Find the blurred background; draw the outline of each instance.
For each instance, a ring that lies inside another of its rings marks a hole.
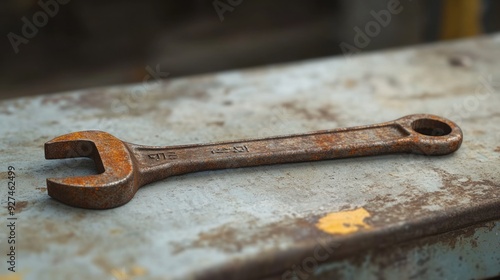
[[[381,49],[480,35],[500,31],[500,1],[488,0],[372,0],[368,1],[336,0],[311,0],[307,1],[289,0],[262,1],[238,0],[131,1],[61,0],[8,0],[0,2],[0,28],[3,35],[0,54],[0,99],[43,94],[93,87],[140,82],[153,71],[162,79],[210,72],[338,55],[349,55]]]

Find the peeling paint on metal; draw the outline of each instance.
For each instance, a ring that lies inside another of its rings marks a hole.
[[[22,273],[14,272],[15,273],[4,274],[0,275],[0,280],[23,280],[23,275]]]
[[[129,269],[123,268],[116,268],[111,270],[110,272],[113,277],[117,280],[125,280],[138,279],[135,277],[138,277],[143,276],[147,274],[147,270],[145,268],[138,266],[134,266]]]
[[[342,235],[351,234],[357,232],[361,230],[367,230],[371,229],[371,226],[365,222],[365,219],[371,217],[370,213],[365,209],[361,207],[353,210],[330,213],[321,218],[316,225],[317,228],[327,233],[332,234],[338,234]]]

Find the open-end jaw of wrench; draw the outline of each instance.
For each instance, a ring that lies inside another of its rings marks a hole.
[[[285,163],[397,153],[412,153],[428,155],[444,155],[456,151],[462,143],[462,131],[454,122],[437,116],[424,114],[406,116],[394,121],[371,125],[320,131],[315,132],[266,138],[204,144],[159,147],[153,146],[143,146],[124,142],[108,133],[100,131],[88,131],[76,132],[57,137],[45,144],[45,159],[57,159],[75,157],[88,157],[93,159],[99,174],[86,176],[47,179],[48,194],[56,200],[72,206],[94,209],[105,209],[120,206],[130,201],[141,186],[170,176],[199,171]]]

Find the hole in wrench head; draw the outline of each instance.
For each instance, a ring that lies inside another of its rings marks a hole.
[[[411,126],[413,130],[421,134],[429,136],[444,136],[450,134],[452,130],[450,126],[447,124],[443,122],[437,120],[422,118],[424,119],[418,119],[412,122]]]

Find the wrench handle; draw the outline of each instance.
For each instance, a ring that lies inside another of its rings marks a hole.
[[[257,139],[243,140],[195,145],[188,145],[164,147],[155,147],[143,146],[127,143],[139,164],[139,170],[143,175],[144,180],[141,185],[170,176],[200,171],[285,163],[311,161],[341,158],[397,153],[417,153],[431,155],[441,155],[453,152],[460,146],[462,135],[460,128],[450,121],[436,116],[428,115],[410,115],[394,121],[372,125],[312,132],[308,133]]]

